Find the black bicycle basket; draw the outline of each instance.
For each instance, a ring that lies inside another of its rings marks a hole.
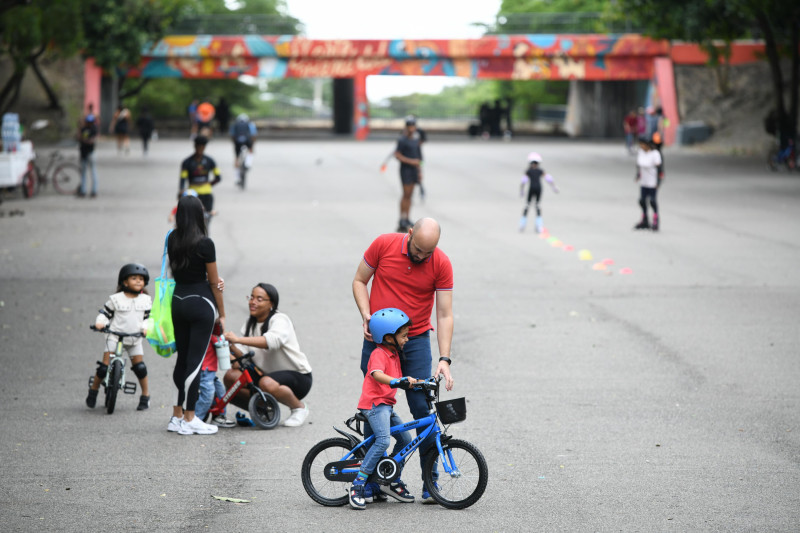
[[[446,425],[464,421],[467,415],[465,398],[463,397],[437,402],[436,403],[436,409],[441,422]]]

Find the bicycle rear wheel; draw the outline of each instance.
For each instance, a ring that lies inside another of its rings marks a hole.
[[[448,474],[443,467],[438,469],[438,478],[434,483],[434,476],[441,458],[435,446],[426,456],[423,471],[423,480],[432,498],[443,507],[450,509],[462,509],[472,505],[478,501],[484,492],[488,482],[488,466],[482,454],[475,446],[468,442],[456,439],[452,439],[441,444],[447,461],[454,470],[453,474]]]
[[[64,162],[56,167],[52,175],[52,180],[54,188],[60,193],[66,195],[72,195],[77,192],[80,182],[81,173],[80,168],[77,164],[70,162]]]
[[[347,504],[350,483],[333,481],[329,480],[325,477],[324,469],[328,463],[342,460],[351,448],[350,442],[343,438],[331,438],[322,441],[315,445],[307,454],[302,463],[301,477],[304,488],[310,497],[319,504],[326,506],[341,506]]]
[[[30,198],[34,196],[38,190],[38,186],[39,182],[35,167],[31,165],[23,177],[21,185],[22,190],[24,198]]]
[[[106,388],[106,408],[108,414],[113,414],[117,397],[117,394],[119,390],[122,371],[122,362],[119,360],[114,360],[109,368],[108,385]]]

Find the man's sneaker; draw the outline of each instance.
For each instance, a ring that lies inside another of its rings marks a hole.
[[[89,389],[88,395],[86,399],[86,405],[90,408],[94,408],[96,404],[96,401],[99,390],[95,390]]]
[[[382,492],[380,487],[378,483],[372,482],[367,482],[365,485],[364,495],[366,503],[383,502],[387,500],[388,496]]]
[[[219,428],[216,426],[204,423],[199,417],[194,417],[191,421],[181,420],[180,428],[178,432],[181,435],[204,434],[216,434]]]
[[[139,404],[136,411],[140,411],[148,409],[150,405],[150,398],[149,396],[141,395]]]
[[[414,502],[415,498],[411,495],[406,486],[402,481],[398,479],[389,485],[380,485],[381,491],[385,494],[392,497],[401,502]]]
[[[236,426],[236,422],[228,420],[225,415],[218,415],[212,419],[211,422],[213,424],[223,428],[230,428]]]
[[[235,416],[236,420],[236,424],[243,427],[254,427],[254,422],[249,418],[241,412],[237,412]]]
[[[349,493],[349,501],[351,508],[359,510],[364,510],[366,507],[366,501],[364,495],[365,488],[365,484],[363,483],[358,484],[354,483],[351,487]]]
[[[424,504],[433,504],[437,503],[431,496],[426,486],[424,486],[423,489],[421,498],[421,502]],[[439,488],[438,483],[435,482],[434,484],[436,487],[438,491]]]
[[[167,431],[172,432],[177,432],[180,430],[182,418],[177,418],[179,417],[172,416],[168,424]]]
[[[303,424],[309,414],[309,410],[307,404],[304,407],[296,409],[292,409],[289,417],[283,424],[284,426],[291,427],[297,427]]]

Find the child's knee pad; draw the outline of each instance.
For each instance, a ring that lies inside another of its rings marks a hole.
[[[146,366],[144,362],[140,362],[132,365],[132,370],[137,377],[137,378],[141,380],[147,376],[147,370]]]
[[[108,365],[107,365],[100,361],[96,361],[98,366],[96,372],[97,377],[102,380],[106,377],[108,368]]]

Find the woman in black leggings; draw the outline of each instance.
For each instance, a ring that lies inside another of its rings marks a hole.
[[[184,435],[216,433],[218,428],[214,425],[207,424],[193,415],[199,394],[200,370],[216,321],[223,330],[225,314],[222,293],[222,284],[217,269],[215,247],[213,242],[207,235],[202,202],[195,196],[183,196],[178,203],[175,230],[169,235],[168,250],[170,265],[176,283],[172,301],[172,315],[177,351],[177,359],[173,377],[177,390],[177,397],[167,430]]]

